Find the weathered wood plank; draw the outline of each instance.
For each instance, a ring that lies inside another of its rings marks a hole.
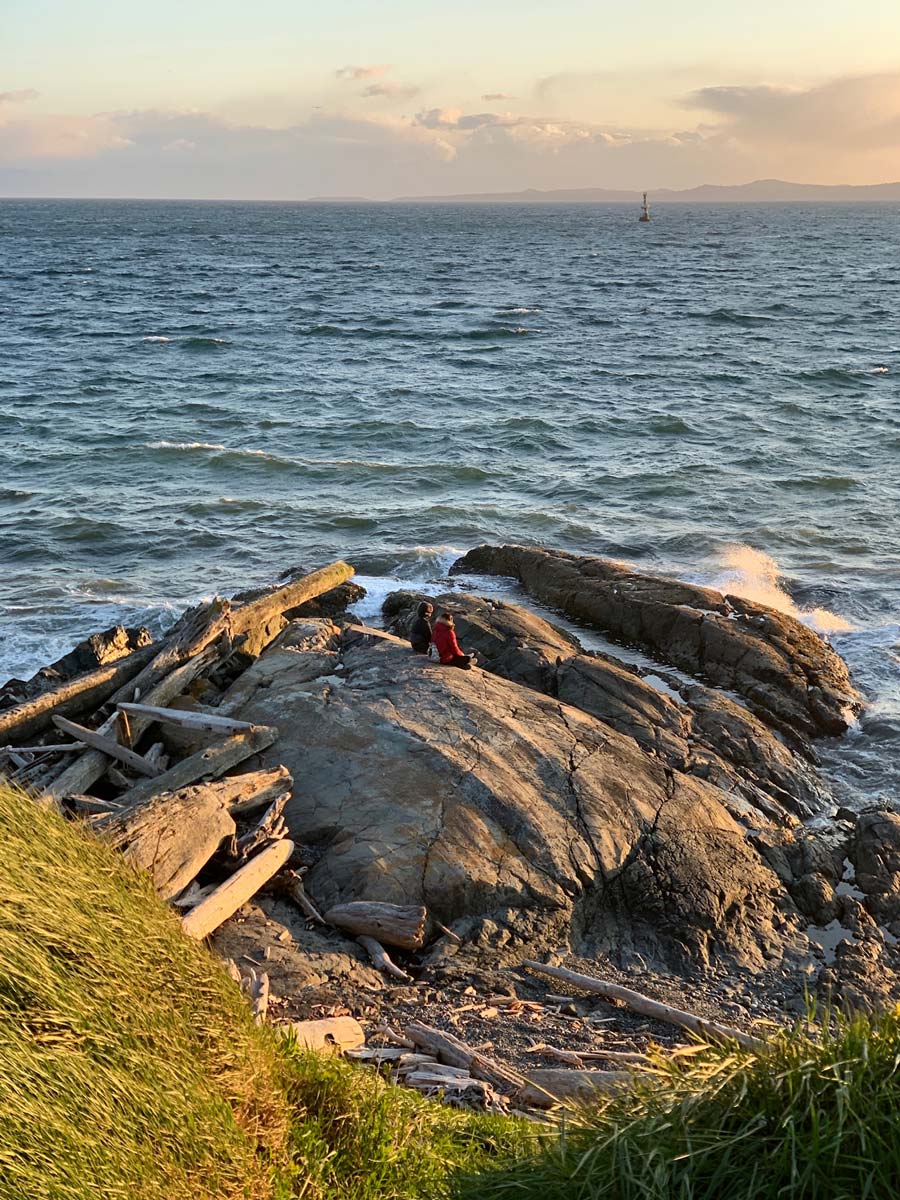
[[[265,726],[255,726],[248,733],[236,735],[176,763],[152,781],[141,781],[120,796],[120,803],[130,807],[143,803],[154,795],[164,791],[174,791],[203,779],[217,779],[232,767],[272,745],[277,737],[277,729]],[[234,781],[227,804],[235,815],[262,804],[269,798],[273,785],[280,782],[279,792],[285,790],[280,767],[277,781],[274,772],[255,772],[232,777]],[[289,787],[291,776],[285,771]]]
[[[110,761],[109,755],[92,748],[82,755],[46,787],[45,795],[52,799],[59,799],[70,793],[83,794],[103,775]],[[214,647],[203,651],[158,682],[147,697],[147,701],[156,704],[166,704],[180,694],[200,675],[207,670],[218,660],[219,653]],[[98,728],[97,732],[106,736],[112,735],[116,727],[115,713]],[[132,735],[138,739],[146,727],[138,718],[132,725]]]
[[[185,915],[182,926],[186,935],[199,940],[205,938],[231,916],[286,864],[294,849],[294,843],[286,839],[267,847]]]
[[[128,714],[140,716],[159,723],[170,724],[189,729],[228,733],[244,732],[253,728],[251,723],[214,714],[189,710],[183,710],[132,702],[119,702],[117,706],[120,711]]]
[[[64,732],[126,765],[139,773],[149,777],[155,777],[161,774],[160,768],[135,752],[121,745],[112,738],[93,730],[88,729],[63,717],[54,715],[52,719],[55,726]]]
[[[100,826],[103,836],[134,865],[149,872],[162,899],[172,899],[185,889],[226,839],[235,837],[236,827],[215,787],[200,785],[157,796],[141,806],[109,817]]]
[[[124,685],[133,680],[158,650],[158,646],[146,646],[123,658],[92,671],[77,676],[31,699],[0,712],[0,739],[4,742],[17,742],[35,737],[51,726],[52,715],[77,716],[91,713]]]

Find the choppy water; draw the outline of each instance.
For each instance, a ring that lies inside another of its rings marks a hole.
[[[111,202],[1,201],[0,211],[0,677],[26,674],[85,634],[114,620],[155,620],[201,595],[234,590],[293,565],[346,557],[368,576],[437,577],[455,554],[482,540],[536,541],[763,593],[810,616],[848,658],[872,702],[858,732],[826,753],[840,781],[866,795],[900,795],[900,531],[900,208],[889,206],[665,206],[646,227],[624,207],[335,206]]]

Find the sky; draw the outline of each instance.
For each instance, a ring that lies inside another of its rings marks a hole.
[[[0,195],[297,199],[319,196],[396,196],[589,187],[645,190],[778,178],[811,183],[863,184],[900,180],[900,0],[616,0],[187,0],[0,0]]]

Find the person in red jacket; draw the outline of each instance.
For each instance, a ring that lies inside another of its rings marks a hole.
[[[445,665],[451,665],[464,669],[472,669],[472,656],[463,653],[456,639],[453,615],[448,612],[442,612],[434,624],[432,632],[432,639],[438,651],[441,663]]]

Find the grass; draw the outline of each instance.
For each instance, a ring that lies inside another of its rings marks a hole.
[[[147,879],[129,868],[117,854],[25,796],[0,784],[0,1180],[1,1200],[343,1200],[440,1200],[455,1169],[476,1170],[514,1152],[522,1137],[519,1123],[446,1109],[389,1084],[369,1070],[302,1052],[288,1040],[253,1024],[246,1001],[211,953],[182,936],[175,913],[157,899]]]
[[[245,999],[209,951],[183,938],[175,914],[156,897],[148,881],[99,842],[12,789],[0,785],[0,1175],[0,1200],[442,1200],[838,1200],[884,1200],[897,1196],[900,1163],[900,1010],[875,1018],[829,1018],[815,1040],[800,1030],[778,1037],[761,1056],[715,1046],[674,1064],[660,1056],[634,1088],[570,1115],[558,1131],[538,1132],[523,1122],[446,1109],[345,1061],[318,1057],[252,1022]]]
[[[557,1138],[545,1139],[533,1154],[488,1173],[461,1179],[456,1196],[470,1200],[702,1200],[893,1200],[900,1192],[900,1009],[875,1018],[827,1016],[814,1039],[800,1029],[778,1036],[761,1056],[716,1046],[677,1064],[656,1055],[652,1072],[633,1089],[573,1114]]]
[[[258,1032],[236,987],[208,951],[182,937],[174,914],[158,901],[147,879],[128,868],[116,854],[19,793],[0,786],[0,827],[4,831],[0,859],[0,1195],[6,1200],[81,1200],[88,1197],[122,1197],[131,1200],[190,1200],[269,1197],[273,1179],[289,1161],[290,1106],[276,1083],[280,1067],[275,1050]]]

